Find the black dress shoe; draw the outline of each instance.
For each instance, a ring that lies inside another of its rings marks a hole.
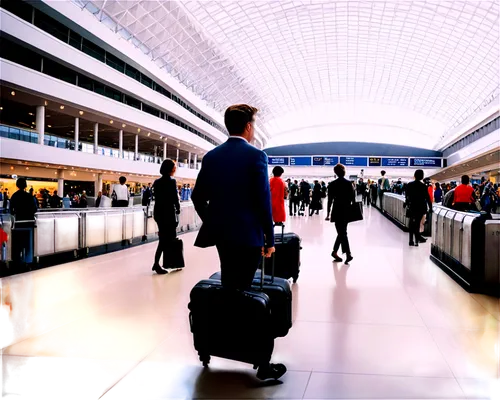
[[[336,252],[332,252],[331,255],[333,258],[335,262],[341,262],[344,260],[338,256]]]
[[[350,263],[349,262],[353,260],[353,258],[351,254],[348,254],[346,258],[345,263],[346,265]]]
[[[257,374],[257,378],[261,380],[274,379],[276,380],[283,376],[287,371],[287,369],[285,365],[281,364],[269,364],[268,366],[262,367],[259,368]]]
[[[410,241],[409,244],[409,246],[413,246],[416,244],[412,241]]]
[[[427,241],[427,239],[421,236],[421,237],[418,238],[418,243],[426,243]]]
[[[168,274],[168,271],[163,268],[158,264],[154,264],[152,268],[152,270],[156,272],[156,273],[160,275],[164,274]]]

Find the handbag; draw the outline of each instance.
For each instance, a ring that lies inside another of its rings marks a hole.
[[[185,263],[183,253],[183,242],[181,239],[177,238],[173,241],[171,257],[172,257],[171,264],[173,268],[179,268],[177,269],[183,268],[185,267]]]
[[[347,216],[348,222],[354,222],[363,220],[363,206],[362,202],[353,202],[355,203],[351,203],[348,209],[348,214]]]

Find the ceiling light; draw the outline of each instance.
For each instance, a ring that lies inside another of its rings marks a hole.
[[[140,127],[139,129],[138,127],[137,132],[140,133],[141,131]]]
[[[29,170],[29,167],[26,167],[26,170]]]
[[[163,138],[160,134],[159,137],[160,139],[164,139]]]
[[[126,126],[126,124],[122,124],[122,128],[125,128]]]
[[[80,110],[79,113],[79,115],[83,115],[84,113],[84,112]]]
[[[10,169],[13,170],[14,170],[14,166],[11,166]]]
[[[60,109],[62,110],[66,107],[64,105],[60,105]]]
[[[48,106],[48,102],[46,100],[44,103],[45,106]]]
[[[149,137],[151,133],[149,131],[147,135]]]
[[[180,147],[180,143],[178,143],[177,146]]]
[[[34,114],[30,112],[29,115],[31,116],[35,115]]]
[[[51,125],[47,125],[49,129],[50,128],[53,127]]]
[[[14,96],[16,95],[16,92],[15,91],[11,91],[11,95]]]
[[[109,123],[112,124],[115,122],[112,120],[110,120]]]
[[[3,109],[2,105],[1,107],[0,105],[0,111],[4,110]]]

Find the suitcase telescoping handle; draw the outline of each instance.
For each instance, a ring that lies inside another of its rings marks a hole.
[[[273,228],[277,226],[281,226],[282,230],[282,244],[284,241],[284,234],[285,224],[283,223],[275,223],[273,226]]]
[[[264,279],[265,271],[265,264],[266,258],[264,254],[262,257],[262,266],[260,283],[261,287],[261,290],[263,290]],[[270,258],[271,260],[271,271],[272,273],[271,278],[271,282],[274,283],[275,271],[275,256],[273,253]]]

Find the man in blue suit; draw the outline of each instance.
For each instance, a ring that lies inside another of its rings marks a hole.
[[[221,265],[221,280],[224,287],[244,290],[249,289],[262,256],[270,257],[275,252],[267,155],[250,144],[254,137],[255,116],[257,109],[247,105],[242,104],[229,107],[224,116],[226,128],[231,136],[228,140],[205,155],[191,198],[195,208],[203,223],[194,246],[203,247],[217,246]],[[268,364],[260,367],[257,376],[262,379],[272,378],[277,379],[287,371],[283,364]],[[217,184],[224,179],[224,190]]]

